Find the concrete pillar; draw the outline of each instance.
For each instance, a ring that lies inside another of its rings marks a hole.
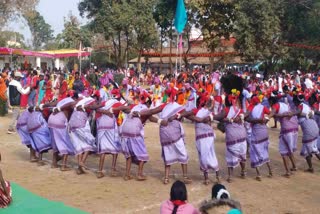
[[[61,59],[57,58],[55,60],[55,68],[59,69],[60,65],[60,60]]]
[[[40,57],[36,57],[36,67],[42,68],[41,67],[41,58]]]

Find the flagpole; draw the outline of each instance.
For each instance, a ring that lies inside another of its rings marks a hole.
[[[179,54],[180,66],[180,73],[181,71],[181,66],[182,60],[181,62],[183,50],[182,35],[181,33],[180,36],[179,41],[180,39],[179,44],[181,50],[179,50]],[[181,42],[181,46],[180,44]]]
[[[80,53],[79,66],[79,72],[81,77],[81,75],[82,71],[81,73],[82,69],[81,71],[82,63],[82,56],[81,58],[82,54],[82,43],[80,40],[80,49],[79,47],[80,51],[79,49]]]
[[[176,46],[177,44],[176,55],[176,70],[175,68],[177,75],[178,73],[178,61],[179,47],[179,35],[178,33],[177,39]]]

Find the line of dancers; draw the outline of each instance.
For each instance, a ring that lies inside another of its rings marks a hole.
[[[167,101],[155,103],[148,91],[142,88],[138,89],[139,98],[137,104],[131,104],[123,101],[121,91],[115,87],[111,92],[112,97],[102,102],[99,91],[94,92],[91,96],[85,97],[70,90],[67,97],[52,102],[29,108],[22,112],[17,122],[17,130],[23,144],[30,148],[30,161],[43,165],[42,155],[49,150],[53,150],[52,167],[57,169],[59,160],[61,171],[71,170],[67,165],[69,156],[76,156],[77,160],[76,174],[84,174],[87,169],[86,160],[91,153],[97,153],[100,157],[98,170],[96,174],[97,178],[104,178],[104,164],[106,155],[112,155],[111,176],[117,176],[118,172],[116,166],[118,156],[120,152],[126,157],[126,168],[124,180],[132,180],[131,164],[138,164],[136,179],[142,181],[147,179],[143,172],[144,164],[150,160],[144,140],[144,126],[147,121],[159,124],[160,143],[164,165],[164,173],[163,184],[169,184],[170,166],[174,164],[181,164],[183,180],[186,184],[193,182],[188,176],[187,165],[189,157],[185,144],[185,132],[181,122],[183,118],[193,121],[195,126],[195,142],[199,158],[200,168],[204,176],[204,184],[208,185],[210,181],[208,172],[212,170],[215,174],[217,182],[220,182],[219,166],[214,145],[215,135],[212,125],[212,121],[219,121],[219,129],[225,132],[225,138],[226,148],[225,159],[228,169],[228,183],[233,181],[233,170],[240,165],[241,171],[241,177],[246,178],[246,167],[247,151],[249,154],[251,166],[256,170],[256,180],[261,181],[260,167],[266,165],[268,169],[268,176],[273,177],[269,156],[269,137],[267,124],[271,117],[280,122],[279,151],[283,160],[285,171],[284,176],[290,177],[293,171],[297,170],[294,153],[297,149],[299,124],[302,131],[302,144],[301,155],[306,159],[308,166],[307,172],[313,172],[312,158],[314,154],[320,161],[318,141],[320,118],[319,100],[315,93],[308,101],[312,104],[307,104],[303,93],[297,93],[290,102],[285,99],[287,95],[273,91],[268,98],[257,93],[249,97],[241,77],[234,75],[222,76],[220,81],[225,93],[224,104],[220,101],[222,97],[213,97],[205,90],[198,90],[196,106],[179,104],[179,93],[174,84],[169,84],[164,90]],[[264,104],[265,99],[270,104],[270,108]]]

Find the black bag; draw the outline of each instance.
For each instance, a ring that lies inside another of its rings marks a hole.
[[[220,121],[217,126],[217,129],[221,131],[223,133],[225,133],[225,122],[221,121]]]

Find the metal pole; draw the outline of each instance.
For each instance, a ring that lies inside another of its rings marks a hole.
[[[183,47],[184,46],[180,47],[182,50],[182,52],[179,48],[179,54],[180,66],[180,73],[181,71],[181,66],[182,60],[181,62],[182,57]],[[182,35],[181,33],[179,40],[180,38],[179,44],[181,42],[182,45]]]
[[[177,36],[177,40],[176,44],[177,42],[176,46],[177,44],[176,55],[176,73],[178,73],[178,60],[179,46],[178,48],[179,43],[178,38],[179,40],[179,33]]]

